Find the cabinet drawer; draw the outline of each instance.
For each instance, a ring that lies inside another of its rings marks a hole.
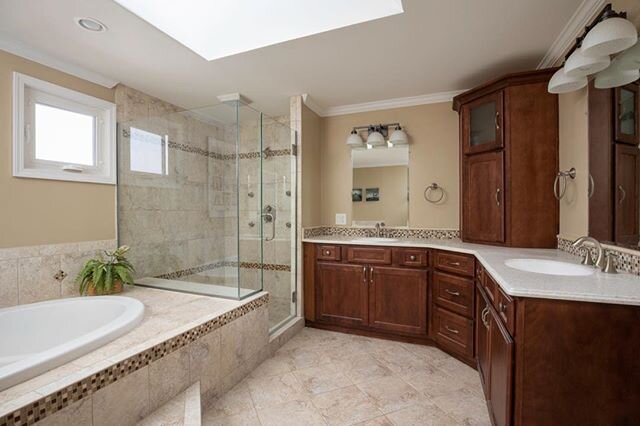
[[[496,298],[495,307],[500,318],[505,325],[507,329],[512,336],[514,335],[515,327],[515,310],[516,306],[515,302],[498,287],[496,285],[495,300]]]
[[[437,342],[444,348],[468,358],[473,358],[473,321],[459,315],[450,312],[441,308],[436,307],[433,317],[435,336]]]
[[[346,246],[346,260],[351,263],[375,264],[386,265],[391,264],[391,249],[382,247],[360,247]]]
[[[394,248],[392,252],[393,258],[394,263],[401,266],[416,267],[428,267],[428,251],[421,249],[404,249]]]
[[[322,260],[330,260],[337,261],[341,260],[341,253],[340,246],[334,245],[317,245],[317,259]]]
[[[439,272],[434,272],[434,287],[433,294],[436,304],[449,310],[465,316],[471,318],[473,314],[473,305],[474,289],[473,280]]]
[[[474,277],[475,267],[475,259],[473,256],[455,253],[439,251],[435,251],[435,267],[441,270],[467,276]]]

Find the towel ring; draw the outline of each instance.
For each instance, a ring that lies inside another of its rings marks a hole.
[[[443,188],[436,183],[433,183],[427,187],[426,188],[424,192],[424,196],[425,200],[433,204],[437,204],[438,203],[443,199],[445,194]],[[439,197],[435,198],[436,197],[432,195],[430,198],[430,194],[432,194],[432,192],[437,192],[435,191],[439,191]]]
[[[572,167],[571,169],[564,171],[558,172],[555,178],[553,188],[555,198],[558,200],[562,199],[564,197],[567,187],[567,179],[569,178],[573,180],[576,176],[576,169]]]

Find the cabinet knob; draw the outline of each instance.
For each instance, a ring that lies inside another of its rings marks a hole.
[[[415,261],[416,260],[416,256],[414,255],[410,255],[410,259],[411,261]]]
[[[325,253],[325,255],[328,255],[326,256],[330,255],[330,251],[328,250],[326,250]]]

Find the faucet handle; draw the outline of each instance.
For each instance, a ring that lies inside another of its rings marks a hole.
[[[585,254],[581,262],[584,265],[593,266],[596,264],[595,263],[591,254],[591,250],[587,247],[584,247]]]
[[[613,253],[609,251],[607,251],[605,255],[605,265],[602,270],[605,273],[609,273],[613,274],[617,273],[616,265],[617,261],[618,255]]]

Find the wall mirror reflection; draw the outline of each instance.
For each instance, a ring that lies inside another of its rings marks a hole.
[[[408,226],[409,191],[408,172],[409,151],[408,146],[387,147],[371,149],[364,148],[352,150],[352,171],[353,175],[352,202],[352,210],[351,214],[353,226],[372,226],[381,222],[388,226]]]

